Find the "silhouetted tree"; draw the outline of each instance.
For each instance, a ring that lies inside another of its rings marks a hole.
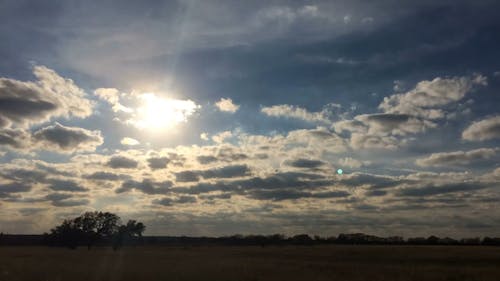
[[[111,241],[115,250],[115,241],[119,241],[117,245],[121,245],[125,236],[130,237],[136,236],[141,237],[145,229],[144,224],[133,220],[129,220],[126,225],[121,225],[119,216],[115,214],[107,212],[87,212],[82,215],[72,220],[66,220],[60,225],[51,230],[51,233],[47,235],[47,240],[50,244],[57,245],[62,245],[73,249],[80,245],[84,244],[90,250],[93,245],[100,241]]]
[[[136,220],[129,220],[126,225],[122,225],[118,227],[118,231],[113,235],[113,249],[116,250],[122,247],[124,239],[129,239],[133,237],[142,237],[142,234],[145,230],[145,226],[143,223],[135,221]]]

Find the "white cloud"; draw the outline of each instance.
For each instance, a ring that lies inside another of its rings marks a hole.
[[[130,113],[134,110],[130,108],[125,106],[123,106],[120,102],[120,93],[117,89],[113,88],[99,88],[94,91],[94,93],[96,96],[112,105],[112,110],[115,112],[121,111]]]
[[[339,164],[341,167],[359,168],[362,166],[363,166],[363,162],[360,161],[350,157],[346,157],[339,160]]]
[[[260,111],[268,116],[275,117],[279,117],[299,119],[310,122],[329,122],[325,111],[317,112],[310,112],[303,108],[296,106],[285,104],[280,105],[276,105],[268,107],[263,107]]]
[[[486,160],[490,159],[494,157],[498,154],[499,150],[500,149],[486,148],[477,149],[468,151],[445,152],[441,153],[434,153],[429,156],[425,158],[419,159],[416,160],[416,164],[420,166],[455,166],[468,165],[474,162]]]
[[[395,94],[385,98],[379,106],[383,113],[356,115],[353,120],[344,120],[336,122],[332,126],[338,132],[350,132],[350,143],[353,148],[383,148],[394,149],[409,142],[408,136],[419,133],[438,126],[437,120],[447,117],[451,118],[458,115],[457,111],[466,113],[468,104],[455,106],[454,112],[448,113],[443,108],[451,106],[477,87],[487,85],[486,78],[480,74],[473,76],[446,78],[436,78],[431,81],[422,81],[417,84],[414,89],[402,94]],[[401,83],[397,80],[395,90],[401,90]]]
[[[120,142],[122,145],[133,146],[138,145],[141,143],[137,140],[129,137],[124,137],[126,138],[122,138]]]
[[[44,66],[33,66],[33,72],[38,81],[33,82],[29,81],[25,82],[7,78],[0,78],[0,127],[28,127],[32,125],[45,123],[53,118],[60,117],[68,118],[72,117],[85,118],[92,114],[93,103],[86,97],[86,93],[76,85],[71,79],[67,79],[62,77],[54,71]]]
[[[462,138],[469,141],[482,141],[494,139],[500,139],[500,116],[495,116],[493,117],[487,118],[483,120],[473,123],[462,132]]]
[[[209,140],[208,134],[206,133],[201,133],[200,135],[200,139],[204,140],[205,141]]]
[[[460,100],[476,86],[483,86],[487,84],[486,77],[479,75],[468,77],[436,78],[431,81],[420,81],[413,90],[402,94],[397,94],[385,97],[383,101],[378,107],[386,113],[407,114],[428,119],[439,119],[444,117],[445,113],[440,107],[447,105]]]
[[[225,139],[232,137],[232,135],[231,131],[224,131],[212,136],[212,140],[217,143],[223,143]]]
[[[221,98],[220,101],[216,102],[215,105],[220,111],[234,113],[238,110],[240,106],[233,103],[232,99],[228,98]]]

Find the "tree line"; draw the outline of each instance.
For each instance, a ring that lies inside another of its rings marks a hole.
[[[125,245],[207,245],[211,244],[220,245],[309,245],[332,244],[346,244],[363,245],[368,244],[391,245],[485,245],[500,246],[500,237],[478,237],[458,239],[447,237],[439,237],[432,235],[428,237],[415,237],[406,239],[400,236],[381,237],[362,233],[339,234],[338,236],[323,237],[315,235],[301,234],[288,237],[282,234],[262,235],[236,235],[221,237],[191,237],[183,236],[179,237],[159,236],[142,237],[146,227],[141,221],[129,220],[123,224],[119,216],[113,213],[97,212],[87,212],[77,218],[65,220],[59,225],[50,230],[50,234],[45,232],[41,239],[39,235],[5,235],[0,232],[0,245],[5,244],[28,245],[43,244],[51,246],[61,246],[74,249],[80,246],[86,246],[89,250],[94,246],[112,246],[115,251]]]
[[[483,245],[500,246],[500,237],[486,237],[482,238],[478,237],[470,238],[455,239],[448,237],[439,237],[432,235],[428,237],[416,237],[406,239],[400,236],[381,237],[360,233],[354,233],[346,234],[342,233],[337,236],[323,237],[315,235],[301,234],[288,237],[282,234],[264,235],[234,235],[230,236],[213,238],[207,237],[147,237],[144,243],[151,244],[171,244],[192,245],[201,244],[242,245],[258,245],[262,246],[271,245],[311,245],[334,244],[361,245]]]
[[[80,216],[73,219],[64,220],[63,223],[50,230],[50,233],[44,233],[44,243],[53,246],[64,246],[73,249],[84,245],[90,250],[93,245],[104,245],[111,244],[114,250],[116,250],[123,246],[124,241],[136,237],[141,237],[146,227],[142,222],[138,222],[134,220],[129,220],[126,224],[122,224],[120,217],[115,214],[107,212],[94,212],[87,212]]]

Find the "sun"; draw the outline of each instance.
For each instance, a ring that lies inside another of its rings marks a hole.
[[[186,122],[188,117],[194,113],[199,107],[197,104],[190,100],[181,100],[164,98],[156,96],[154,93],[145,93],[140,96],[140,105],[136,111],[136,118],[132,121],[138,128],[147,129],[162,129],[171,128],[182,122]]]

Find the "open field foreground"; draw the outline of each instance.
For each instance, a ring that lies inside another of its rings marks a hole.
[[[500,272],[500,247],[436,246],[304,246],[236,247],[226,246],[186,247],[131,247],[115,252],[108,248],[98,248],[88,251],[85,247],[74,250],[59,248],[35,247],[0,247],[0,280],[73,280],[234,280],[344,280],[412,280],[416,281],[429,280],[437,281],[444,280],[499,280]]]

